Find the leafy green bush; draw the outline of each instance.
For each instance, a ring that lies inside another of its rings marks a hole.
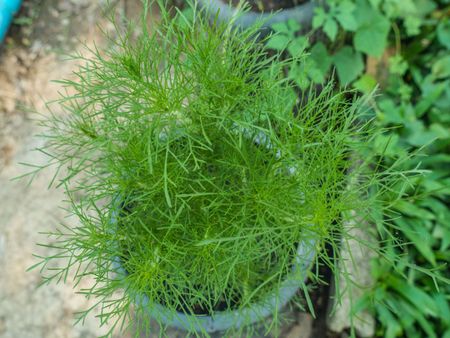
[[[410,190],[408,199],[395,205],[398,214],[395,223],[407,244],[402,250],[396,249],[392,251],[396,255],[401,255],[403,263],[395,273],[381,263],[377,264],[374,272],[379,281],[379,286],[374,293],[375,300],[388,300],[387,307],[377,305],[378,318],[386,329],[385,337],[403,336],[410,337],[450,337],[450,309],[449,305],[450,289],[449,251],[450,245],[450,212],[448,205],[450,186],[449,168],[450,164],[450,121],[449,116],[450,106],[449,19],[442,15],[446,11],[437,9],[428,17],[416,38],[412,40],[402,39],[402,56],[391,63],[391,73],[386,81],[384,94],[379,97],[377,116],[380,125],[389,128],[397,126],[383,137],[390,138],[389,155],[401,152],[406,148],[420,149],[425,147],[422,152],[426,155],[411,161],[410,166],[420,165],[432,172],[417,182],[416,188]],[[409,264],[435,270],[439,278],[432,278],[426,274],[415,271]],[[408,276],[409,285],[399,284],[400,274]]]
[[[60,81],[68,89],[56,103],[65,111],[45,120],[47,142],[41,151],[49,157],[49,163],[38,170],[54,165],[58,170],[52,183],[64,187],[68,200],[67,211],[79,219],[79,225],[65,225],[49,234],[53,239],[47,246],[56,250],[54,255],[42,257],[36,265],[43,273],[44,283],[63,281],[72,275],[77,285],[88,276],[93,284],[80,292],[97,299],[102,324],[110,323],[111,331],[127,322],[141,325],[139,332],[148,330],[150,313],[156,304],[163,305],[174,315],[178,312],[202,315],[245,308],[277,292],[286,278],[294,279],[303,289],[308,303],[312,307],[305,282],[306,270],[292,271],[294,261],[308,258],[297,256],[297,245],[302,244],[307,252],[316,251],[315,264],[326,264],[335,269],[341,241],[349,239],[348,228],[343,227],[342,215],[349,217],[356,211],[356,226],[364,226],[364,220],[370,218],[374,208],[386,209],[393,202],[379,203],[387,192],[395,202],[402,194],[391,193],[394,186],[406,185],[419,171],[398,171],[401,161],[373,170],[370,146],[380,131],[365,115],[367,100],[353,101],[348,99],[349,93],[334,93],[331,84],[318,95],[311,91],[307,101],[298,102],[293,87],[284,77],[284,70],[298,60],[282,61],[279,54],[269,58],[265,46],[254,37],[258,27],[243,31],[216,22],[212,25],[194,10],[192,20],[179,13],[173,20],[163,8],[161,23],[150,33],[143,24],[143,33],[133,40],[131,30],[118,35],[116,44],[108,51],[91,50],[91,57],[77,57],[84,63],[75,74],[78,79]],[[135,322],[128,312],[133,305],[141,321]],[[277,309],[273,307],[274,319],[266,323],[269,328],[277,325]],[[389,221],[381,220],[379,229],[389,233]],[[192,315],[186,329],[192,331],[198,317]],[[334,252],[330,257],[322,248],[328,244]],[[312,280],[321,279],[316,271],[307,275]],[[161,326],[165,321],[153,311]],[[81,314],[80,321],[90,312],[92,308]]]
[[[294,21],[275,24],[273,28],[277,34],[268,42],[271,49],[282,50],[287,49],[291,55],[297,55],[307,48],[311,55],[307,62],[294,65],[291,70],[291,77],[302,88],[307,88],[310,82],[318,84],[322,83],[332,67],[336,69],[338,79],[343,86],[358,80],[355,85],[357,89],[366,88],[373,89],[376,83],[376,79],[372,75],[364,74],[364,57],[368,56],[378,58],[382,56],[386,48],[391,44],[395,45],[401,37],[400,32],[408,39],[418,36],[421,31],[421,27],[426,26],[429,15],[435,11],[439,2],[428,0],[419,1],[407,0],[325,0],[323,5],[318,5],[312,22],[313,30],[313,36],[318,32],[323,32],[323,38],[319,39],[315,38],[309,39],[302,35],[294,34],[302,28]],[[448,2],[444,0],[442,4]]]
[[[375,310],[380,323],[379,335],[389,337],[450,337],[449,282],[450,212],[448,208],[448,199],[450,192],[449,164],[450,136],[450,26],[448,1],[377,0],[337,1],[328,0],[329,10],[318,7],[313,22],[314,29],[324,32],[325,39],[309,39],[295,33],[301,28],[292,23],[277,24],[273,29],[277,32],[268,43],[270,47],[280,50],[286,49],[289,54],[295,56],[301,51],[307,50],[311,56],[305,63],[295,65],[291,70],[291,77],[303,89],[311,82],[318,84],[324,83],[334,65],[340,85],[351,85],[362,92],[371,92],[379,82],[380,88],[374,113],[378,125],[387,130],[376,138],[373,151],[383,156],[388,165],[398,154],[415,151],[424,156],[417,156],[404,163],[404,169],[419,166],[431,172],[416,181],[414,188],[408,189],[409,198],[395,203],[394,213],[387,215],[394,219],[396,238],[385,246],[392,256],[401,257],[401,262],[394,268],[382,258],[375,262],[374,273],[378,281],[376,289],[369,296],[376,302]],[[430,275],[416,267],[434,270],[436,274]],[[378,73],[370,69],[374,59],[378,66]],[[405,275],[408,279],[408,285],[401,282]]]

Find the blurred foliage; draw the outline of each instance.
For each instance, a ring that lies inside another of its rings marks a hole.
[[[379,86],[374,102],[377,123],[386,128],[386,132],[375,141],[373,151],[393,157],[407,151],[413,151],[417,155],[404,164],[405,168],[419,167],[430,170],[429,174],[421,178],[408,193],[409,199],[398,201],[393,207],[393,213],[382,217],[393,217],[397,238],[381,238],[387,254],[401,257],[401,263],[394,268],[383,258],[373,262],[373,273],[377,280],[376,286],[354,310],[371,305],[378,320],[377,337],[437,337],[450,338],[450,270],[447,265],[450,260],[450,211],[449,207],[450,179],[450,0],[326,0],[327,6],[317,6],[313,20],[313,32],[308,36],[299,34],[301,27],[295,22],[280,23],[273,26],[275,33],[269,42],[269,47],[279,50],[285,50],[288,55],[295,57],[306,49],[311,57],[300,61],[290,69],[290,77],[301,88],[306,88],[312,84],[322,85],[329,76],[336,75],[341,85],[351,86],[363,93],[369,93]],[[433,271],[436,275],[430,276],[426,269]]]

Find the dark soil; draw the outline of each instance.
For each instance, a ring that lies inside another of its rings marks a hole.
[[[250,6],[252,11],[261,12],[267,12],[290,8],[308,2],[308,0],[247,0]],[[239,4],[240,0],[232,0],[232,4],[235,6]],[[228,0],[221,0],[224,2],[228,3]]]

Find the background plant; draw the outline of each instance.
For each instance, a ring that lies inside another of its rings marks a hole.
[[[314,33],[310,39],[296,33],[302,28],[294,23],[284,23],[273,26],[276,33],[269,42],[269,46],[295,56],[300,51],[307,50],[311,56],[304,64],[298,64],[291,69],[291,78],[303,89],[311,82],[321,85],[334,68],[341,85],[350,85],[362,92],[371,92],[378,83],[380,87],[376,100],[377,108],[374,112],[378,125],[386,128],[386,132],[375,140],[373,152],[388,156],[384,159],[389,163],[389,157],[415,149],[423,152],[426,156],[417,157],[405,163],[406,167],[422,166],[432,172],[419,180],[415,189],[410,190],[408,199],[396,203],[394,216],[397,234],[407,245],[390,249],[393,255],[402,256],[401,262],[395,270],[381,259],[374,263],[374,274],[378,281],[376,289],[370,296],[378,302],[375,309],[380,324],[378,335],[389,337],[450,337],[449,300],[450,290],[447,282],[436,280],[410,267],[416,265],[434,269],[438,275],[448,280],[449,244],[450,233],[448,201],[449,189],[450,112],[450,55],[449,50],[450,30],[448,1],[402,1],[390,0],[362,1],[325,1],[329,8],[317,7],[313,22]],[[406,275],[409,282],[406,286],[399,281]]]

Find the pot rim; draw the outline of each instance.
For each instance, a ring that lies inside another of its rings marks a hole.
[[[250,11],[238,14],[238,10],[234,7],[231,6],[220,0],[198,0],[199,4],[208,11],[213,18],[217,14],[219,21],[234,21],[233,24],[240,27],[245,28],[252,26],[257,20],[263,20],[262,28],[270,28],[270,26],[276,23],[283,22],[293,19],[303,25],[309,26],[311,23],[315,7],[316,7],[315,1],[311,0],[302,4],[275,12],[265,12],[261,13]]]
[[[135,303],[141,306],[149,308],[149,314],[164,324],[180,329],[187,330],[191,329],[200,332],[204,331],[209,333],[228,330],[233,327],[238,328],[256,323],[267,317],[273,313],[275,309],[279,310],[285,306],[299,290],[301,285],[301,281],[306,281],[308,272],[313,264],[314,259],[316,252],[315,248],[317,241],[311,238],[301,242],[298,246],[297,253],[291,274],[282,282],[280,287],[267,295],[265,299],[240,309],[222,311],[218,311],[210,315],[203,315],[187,314],[183,312],[170,310],[166,307],[158,303],[151,304],[147,296],[143,295],[139,296],[135,299]],[[128,273],[122,266],[120,257],[115,256],[113,263],[114,272],[118,275],[126,276]]]
[[[263,300],[240,309],[224,311],[219,311],[210,315],[194,315],[171,311],[161,304],[154,304],[153,309],[149,310],[152,316],[161,320],[164,324],[185,330],[189,328],[193,329],[198,332],[203,331],[210,333],[220,331],[225,331],[233,327],[238,328],[253,324],[271,315],[276,310],[281,310],[294,296],[300,288],[300,278],[304,281],[307,279],[307,273],[312,265],[315,254],[314,246],[316,241],[312,240],[307,245],[303,242],[299,245],[297,253],[296,262],[293,268],[293,273],[283,281],[279,289],[273,291]],[[145,295],[138,302],[145,306],[148,305],[149,300]],[[300,274],[299,278],[293,278],[295,274]]]

